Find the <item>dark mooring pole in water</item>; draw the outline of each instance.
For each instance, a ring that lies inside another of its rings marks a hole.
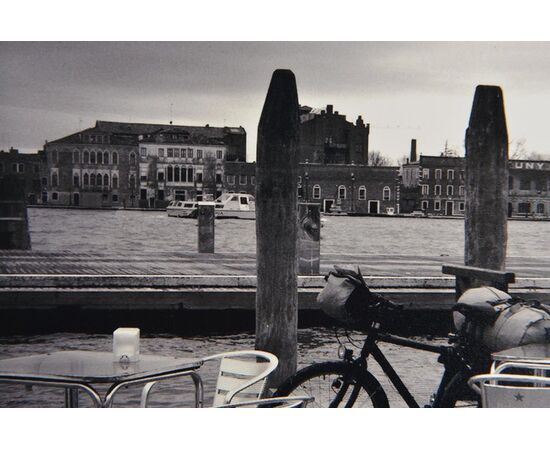
[[[256,188],[257,283],[256,304],[256,349],[271,352],[279,358],[279,366],[269,381],[270,386],[275,386],[296,371],[297,363],[297,195],[299,120],[298,99],[295,76],[290,70],[276,70],[273,74],[260,119],[258,130]]]
[[[465,265],[501,271],[505,269],[507,238],[508,176],[508,138],[502,90],[497,86],[477,86],[466,136],[466,176],[465,235]]]

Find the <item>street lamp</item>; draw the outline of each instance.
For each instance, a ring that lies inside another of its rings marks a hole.
[[[308,202],[309,202],[309,191],[308,186],[309,176],[308,172],[305,172],[304,176],[305,184],[305,201]]]
[[[355,176],[353,172],[351,174],[351,212],[354,212],[355,210],[354,197],[354,192]]]

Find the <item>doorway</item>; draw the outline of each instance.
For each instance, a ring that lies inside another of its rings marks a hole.
[[[447,201],[445,205],[445,214],[448,216],[454,215],[454,202],[450,201]]]
[[[334,204],[334,200],[332,199],[325,199],[323,202],[323,212],[328,213],[330,213],[333,205]]]
[[[79,193],[73,193],[73,205],[75,206],[79,206]]]
[[[368,203],[368,210],[369,214],[379,214],[380,208],[380,202],[375,200],[369,200]]]

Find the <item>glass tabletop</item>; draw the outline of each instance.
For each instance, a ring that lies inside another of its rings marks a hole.
[[[516,347],[497,352],[492,354],[493,361],[505,361],[503,360],[516,361],[523,360],[542,361],[547,360],[550,364],[550,344],[530,344],[522,346]]]
[[[113,382],[133,380],[182,371],[198,369],[202,364],[202,360],[197,358],[178,358],[165,356],[141,354],[138,362],[122,362],[116,361],[112,352],[77,351],[62,351],[44,354],[5,359],[0,359],[0,378],[23,378],[41,380],[66,380],[86,383],[97,382]]]

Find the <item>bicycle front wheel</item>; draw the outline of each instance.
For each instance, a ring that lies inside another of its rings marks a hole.
[[[314,364],[301,370],[281,384],[275,393],[273,397],[294,395],[299,396],[309,396],[315,399],[306,406],[321,408],[337,407],[344,408],[358,407],[369,408],[386,408],[390,406],[385,392],[376,378],[369,371],[362,371],[352,364],[342,361],[334,361]]]

